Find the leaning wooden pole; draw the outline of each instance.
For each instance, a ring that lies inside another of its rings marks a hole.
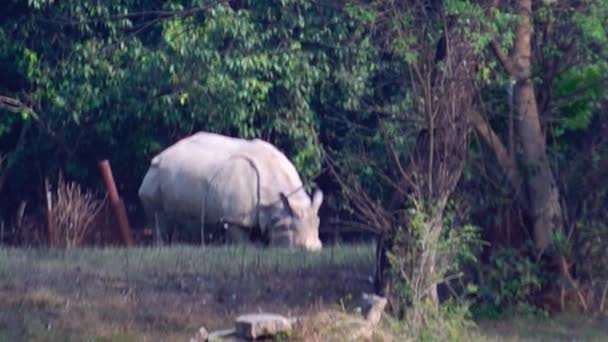
[[[108,160],[99,161],[99,166],[101,171],[111,206],[117,220],[118,224],[123,240],[127,246],[131,247],[134,246],[134,242],[130,228],[128,218],[124,204],[122,200],[119,196]]]

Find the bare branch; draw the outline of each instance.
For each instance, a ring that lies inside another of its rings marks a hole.
[[[398,156],[393,145],[390,141],[388,137],[385,132],[384,136],[385,140],[385,147],[386,145],[388,152],[389,150],[389,156],[392,157],[393,161],[397,167],[398,170],[401,176],[402,177],[406,179],[408,178],[407,174],[404,170],[402,166]]]
[[[35,112],[35,111],[25,104],[19,100],[11,97],[0,95],[0,108],[16,113],[20,113],[24,111],[28,112],[35,120],[40,120],[39,116]]]
[[[517,193],[520,193],[522,188],[522,180],[517,168],[515,161],[512,156],[508,153],[506,148],[498,136],[487,122],[478,111],[473,110],[469,112],[469,116],[473,125],[488,146],[494,151],[497,161],[506,174],[511,184]]]
[[[530,73],[525,71],[518,67],[516,63],[504,53],[502,48],[498,42],[494,38],[490,44],[492,50],[495,55],[501,64],[509,74],[511,76],[517,80],[524,80],[530,77]]]
[[[358,182],[352,180],[345,180],[337,169],[336,162],[327,153],[325,157],[330,171],[338,182],[345,195],[355,207],[360,218],[370,226],[374,226],[376,232],[386,231],[390,226],[390,222],[387,220],[390,216],[382,206],[377,203],[363,190]],[[369,222],[374,223],[370,225]]]
[[[73,146],[67,144],[64,137],[59,133],[55,132],[39,114],[30,106],[17,99],[11,97],[0,95],[0,109],[4,109],[14,113],[19,113],[26,112],[38,125],[45,133],[49,136],[62,148],[70,154],[74,153],[73,152]]]
[[[510,76],[518,80],[524,80],[530,77],[530,73],[523,70],[519,67],[515,61],[506,54],[498,41],[495,38],[491,40],[490,45],[492,51],[500,63]],[[493,10],[498,10],[501,1],[495,0],[491,0],[489,8],[491,10],[492,16],[494,15]]]
[[[35,120],[51,136],[55,136],[55,134],[33,109],[19,100],[11,97],[0,95],[0,109],[4,109],[14,113],[20,113],[25,112]]]

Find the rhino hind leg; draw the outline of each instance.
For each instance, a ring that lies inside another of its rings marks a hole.
[[[153,223],[152,221],[153,233],[154,238],[153,241],[154,245],[160,247],[167,243],[171,243],[171,239],[173,234],[173,230],[174,226],[172,221],[167,216],[163,211],[155,211],[153,215]]]

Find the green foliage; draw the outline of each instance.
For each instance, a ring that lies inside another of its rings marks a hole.
[[[446,303],[437,309],[429,307],[426,308],[427,316],[422,326],[412,330],[417,332],[416,341],[422,341],[469,341],[474,340],[470,333],[476,327],[468,307],[458,303]]]
[[[530,303],[533,294],[540,289],[544,282],[541,265],[512,248],[500,248],[493,252],[487,265],[481,265],[479,272],[480,281],[477,293],[477,302],[472,308],[473,312],[477,317],[496,318],[505,313],[511,313]]]
[[[577,247],[571,249],[572,252],[569,259],[575,261],[577,265],[577,274],[579,278],[596,290],[604,290],[608,274],[608,251],[606,247],[608,244],[608,225],[606,224],[605,213],[603,217],[592,218],[592,216],[585,221],[576,224],[572,244]]]
[[[459,319],[452,322],[444,315],[448,313],[450,307],[462,313],[467,313],[469,309],[462,305],[466,302],[457,300],[465,298],[454,298],[458,303],[440,308],[434,307],[432,293],[438,285],[445,283],[450,287],[450,281],[458,279],[462,277],[465,264],[476,262],[480,243],[479,228],[469,225],[460,226],[454,219],[453,210],[447,210],[442,223],[438,224],[434,221],[438,217],[432,211],[422,210],[418,207],[410,210],[407,222],[395,232],[392,249],[387,253],[388,260],[391,266],[392,283],[399,297],[394,299],[392,305],[405,312],[406,318],[412,328],[421,329],[421,335],[427,328],[429,333],[437,333],[436,325],[448,324],[446,329],[457,328],[459,322],[464,324],[468,319],[458,315]],[[465,284],[464,292],[473,292],[477,289],[474,284]]]
[[[463,213],[457,202],[452,200],[448,204],[444,212],[444,216],[443,223],[446,228],[442,233],[442,237],[439,243],[439,252],[444,255],[449,256],[445,262],[449,265],[448,272],[460,272],[466,265],[479,263],[478,257],[482,246],[481,231],[480,227],[470,224],[470,218],[467,213]]]
[[[411,153],[424,122],[420,115],[425,99],[416,82],[416,68],[434,68],[436,47],[446,25],[456,25],[467,37],[478,56],[479,99],[491,125],[501,139],[509,137],[513,82],[487,46],[494,39],[507,54],[513,46],[516,23],[520,19],[511,3],[501,2],[501,8],[491,11],[474,1],[446,0],[439,9],[424,14],[415,6],[386,10],[382,1],[343,4],[290,0],[219,2],[195,0],[137,0],[99,1],[7,0],[0,17],[0,94],[19,98],[41,116],[43,125],[34,121],[30,112],[11,113],[3,111],[0,116],[0,155],[7,158],[0,171],[8,173],[5,187],[0,190],[9,206],[23,198],[40,198],[43,179],[63,169],[68,177],[87,186],[102,186],[95,161],[109,157],[122,195],[137,204],[136,190],[152,156],[180,138],[201,129],[249,138],[260,137],[275,143],[292,159],[309,187],[323,168],[323,156],[330,155],[347,176],[356,180],[379,208],[387,207]],[[540,5],[534,8],[533,77],[537,92],[549,95],[540,101],[548,134],[547,142],[571,218],[586,228],[580,236],[586,255],[598,256],[605,243],[601,212],[607,194],[602,169],[606,156],[606,123],[607,27],[608,7],[604,0],[588,0],[566,6]],[[438,282],[476,259],[480,235],[475,225],[496,229],[505,225],[503,211],[515,218],[515,198],[491,152],[472,138],[468,165],[456,200],[470,206],[474,225],[447,210],[441,220],[446,230],[430,239],[426,234],[432,218],[427,211],[415,211],[398,231],[394,263],[397,278],[400,269],[409,269],[422,248],[437,248],[439,269],[431,281]],[[464,285],[477,293],[477,312],[498,313],[527,300],[543,281],[536,264],[510,249],[495,252],[480,285]],[[328,206],[353,212],[352,204],[336,197]],[[414,288],[405,281],[400,291],[408,301],[413,301]],[[15,151],[23,124],[27,124],[26,145]],[[409,204],[401,203],[393,215],[402,215]],[[591,173],[596,183],[579,186]],[[566,251],[579,252],[576,245],[564,244]],[[514,232],[522,238],[525,229]]]
[[[449,0],[444,4],[446,15],[454,16],[470,39],[472,46],[477,53],[481,53],[488,45],[493,36],[490,32],[496,32],[501,26],[505,28],[508,16],[501,13],[495,13],[497,20],[493,21],[484,21],[484,8],[479,4],[471,1],[453,0]],[[488,26],[483,30],[476,30],[475,28],[479,22]],[[512,38],[507,35],[506,38]]]
[[[318,137],[321,110],[327,103],[335,108],[355,106],[368,71],[366,43],[357,22],[367,19],[360,13],[298,1],[243,1],[238,6],[219,3],[202,10],[207,3],[195,1],[145,2],[134,0],[123,0],[110,3],[84,1],[72,2],[34,1],[9,7],[12,18],[0,24],[0,42],[10,35],[12,40],[0,49],[0,58],[13,61],[19,76],[3,82],[2,87],[17,87],[15,97],[25,90],[28,100],[56,134],[58,139],[51,139],[40,131],[31,133],[27,150],[18,154],[10,176],[15,187],[23,187],[36,168],[52,173],[65,168],[68,176],[86,184],[101,184],[92,165],[95,159],[109,158],[113,165],[116,179],[124,185],[128,197],[133,196],[152,155],[176,140],[198,130],[206,130],[248,138],[264,138],[274,143],[291,158],[309,187],[320,170],[322,155]],[[0,133],[15,130],[14,126],[3,117],[0,122]],[[49,150],[58,157],[49,160]]]
[[[578,27],[584,42],[590,42],[602,44],[606,50],[606,43],[608,43],[608,36],[606,30],[606,19],[608,16],[608,7],[605,2],[601,0],[595,1],[586,1],[586,5],[582,11],[573,11],[572,16],[572,21],[574,25]]]
[[[559,108],[562,121],[555,125],[554,130],[557,137],[562,136],[566,130],[582,130],[587,129],[593,117],[594,112],[599,108],[600,102],[606,96],[604,89],[605,76],[608,71],[608,64],[604,63],[588,65],[582,68],[572,69],[565,72],[560,76],[555,85],[555,94],[559,99],[563,99]]]

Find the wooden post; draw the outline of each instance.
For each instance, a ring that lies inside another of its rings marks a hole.
[[[108,160],[104,160],[98,163],[103,177],[105,186],[107,190],[110,203],[118,223],[123,240],[127,246],[132,247],[134,242],[130,228],[126,211],[123,201],[119,196]]]
[[[47,222],[48,240],[48,244],[51,248],[54,244],[54,235],[55,233],[53,225],[53,217],[52,206],[53,208],[52,199],[52,194],[48,178],[45,178],[45,192],[47,208]]]

